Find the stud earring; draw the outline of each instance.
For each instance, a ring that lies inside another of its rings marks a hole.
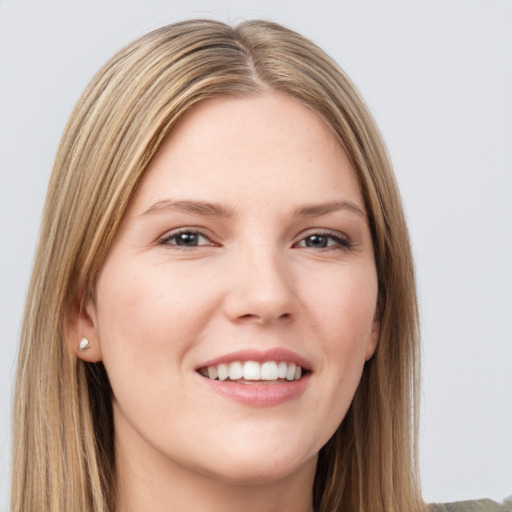
[[[78,350],[82,352],[85,351],[90,348],[90,344],[88,340],[84,337],[83,336],[78,346]]]

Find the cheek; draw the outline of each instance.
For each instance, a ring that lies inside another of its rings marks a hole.
[[[330,278],[317,281],[316,286],[310,286],[309,305],[314,331],[319,334],[318,339],[322,349],[322,357],[320,373],[324,378],[325,391],[319,399],[327,411],[331,411],[332,427],[336,428],[346,412],[359,383],[367,356],[368,347],[373,345],[375,322],[375,312],[378,290],[376,272],[373,263],[358,267],[340,268],[331,274]]]
[[[200,341],[201,332],[215,305],[214,286],[205,286],[197,272],[178,272],[165,264],[153,265],[128,265],[118,258],[114,266],[107,262],[102,270],[97,285],[98,330],[103,354],[103,360],[115,390],[116,386],[131,387],[136,382],[142,388],[151,385],[151,380],[158,375],[162,385],[167,380],[183,371],[183,365],[190,347]]]
[[[140,265],[125,265],[121,263],[114,268],[107,264],[103,270],[97,285],[98,305],[98,319],[101,331],[109,335],[102,342],[112,344],[122,341],[125,347],[129,344],[139,348],[148,348],[148,345],[161,343],[168,344],[172,340],[181,339],[194,325],[194,317],[199,316],[210,305],[212,300],[200,283],[197,275],[192,272],[188,275],[175,271],[164,265],[146,266],[142,269]]]
[[[177,383],[183,383],[190,370],[190,353],[195,344],[200,343],[203,332],[215,305],[215,286],[205,286],[197,272],[178,272],[165,265],[123,265],[119,258],[113,266],[106,262],[97,282],[98,331],[103,355],[103,360],[113,391],[117,408],[132,426],[149,432],[157,425],[176,425],[176,417],[171,413],[177,408],[184,409],[187,405],[187,394],[185,389]],[[146,425],[144,418],[152,418]]]
[[[303,285],[307,291],[309,308],[317,327],[323,334],[324,341],[333,352],[339,351],[341,355],[345,349],[356,348],[364,349],[367,340],[371,338],[374,325],[378,288],[375,267],[369,263],[365,265],[338,268],[331,272],[329,276]]]

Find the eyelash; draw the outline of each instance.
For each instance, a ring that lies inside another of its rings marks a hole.
[[[324,250],[337,249],[347,250],[352,248],[354,244],[348,237],[339,233],[334,233],[322,230],[311,232],[302,238],[299,243],[305,242],[304,241],[313,237],[321,237],[330,240],[334,241],[334,243],[325,247],[319,248]]]
[[[208,235],[199,230],[189,228],[185,228],[180,230],[169,233],[160,240],[159,244],[163,246],[171,247],[178,250],[189,250],[197,247],[212,246],[216,246],[217,244],[211,241]],[[354,244],[349,238],[339,233],[334,233],[326,231],[318,230],[317,231],[313,231],[302,237],[298,242],[294,244],[294,247],[312,237],[321,237],[327,239],[327,246],[318,248],[321,250],[349,250],[353,248]],[[183,234],[188,234],[204,238],[211,243],[206,244],[187,246],[181,246],[176,243],[171,243],[172,240]],[[300,247],[315,249],[313,247],[303,246]],[[333,242],[329,246],[329,240]]]
[[[212,246],[217,245],[212,242],[208,236],[202,232],[198,230],[187,228],[179,230],[166,235],[160,240],[159,245],[170,246],[179,250],[186,250],[192,248],[204,246]],[[170,241],[174,239],[183,234],[189,234],[199,236],[211,242],[209,244],[205,244],[190,246],[181,246],[175,243],[170,243]]]

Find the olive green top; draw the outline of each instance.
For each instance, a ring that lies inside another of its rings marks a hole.
[[[431,506],[429,512],[512,512],[512,502],[504,502],[502,505],[488,499],[481,499],[483,500],[467,501],[443,504],[436,504]]]

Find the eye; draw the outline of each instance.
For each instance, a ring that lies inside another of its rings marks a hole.
[[[313,233],[304,238],[295,245],[299,247],[304,247],[316,249],[337,248],[349,248],[353,245],[350,240],[340,235],[336,235],[328,233]]]
[[[189,230],[185,230],[181,231],[167,234],[160,242],[162,245],[175,246],[186,248],[190,248],[200,246],[214,245],[206,236],[201,233],[197,231]]]

